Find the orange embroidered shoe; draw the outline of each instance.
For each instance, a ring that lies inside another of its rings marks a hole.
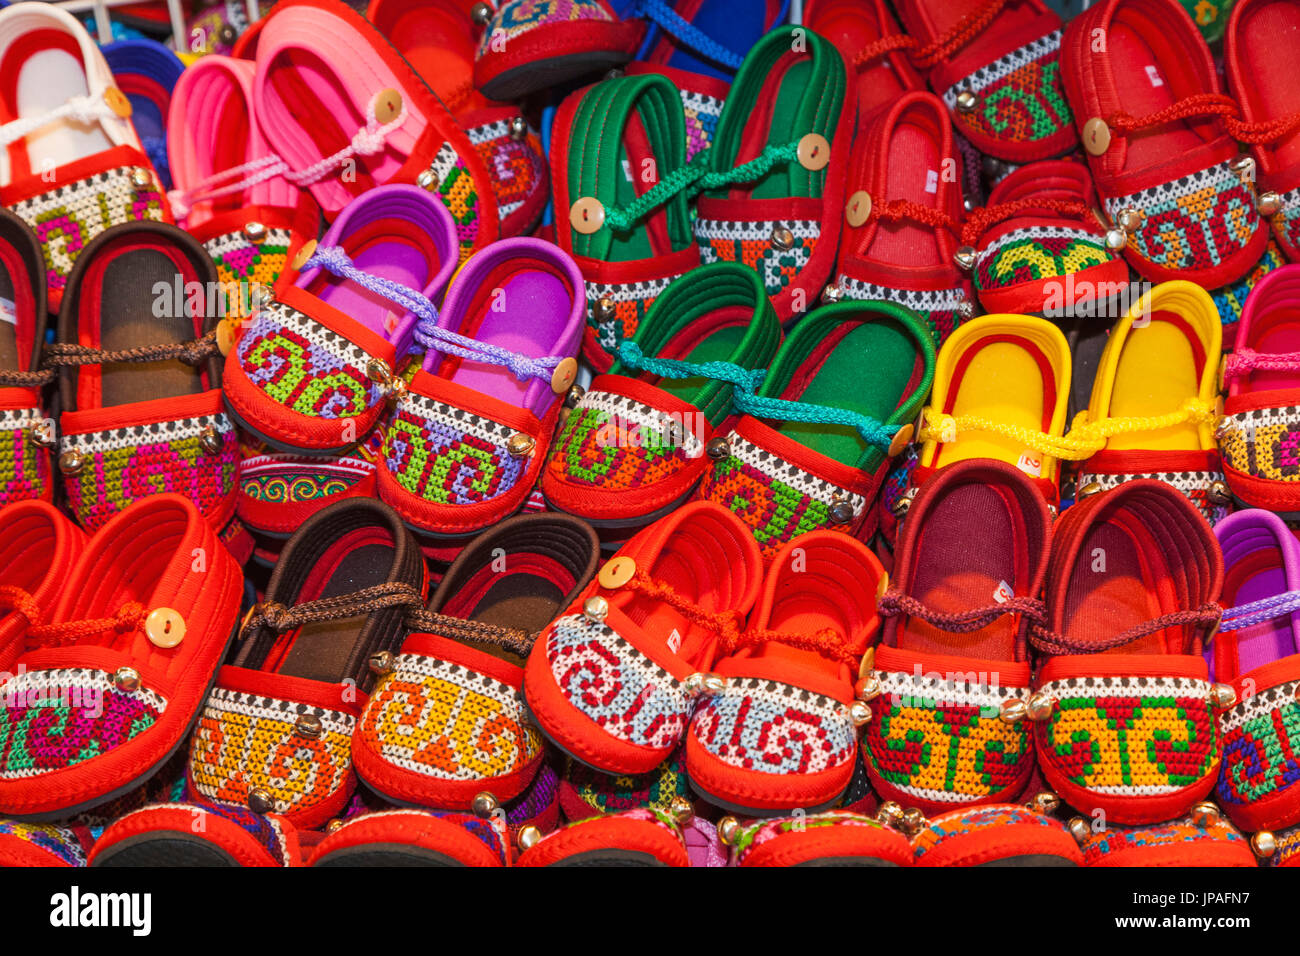
[[[759,601],[743,634],[720,643],[721,658],[711,667],[721,685],[706,688],[692,718],[686,737],[686,770],[693,789],[711,803],[729,810],[757,816],[775,815],[797,808],[813,811],[835,804],[848,789],[856,764],[858,728],[870,718],[870,706],[855,700],[854,688],[863,654],[879,627],[874,604],[887,585],[887,577],[877,558],[859,541],[832,531],[815,531],[797,537],[777,552],[766,575]]]
[[[360,814],[332,827],[307,858],[306,865],[314,867],[501,867],[510,865],[510,848],[498,822],[463,813],[444,813],[415,809],[393,809]]]
[[[1191,815],[1170,821],[1142,826],[1109,825],[1100,832],[1093,832],[1084,818],[1078,818],[1081,834],[1087,834],[1081,845],[1086,867],[1254,867],[1258,864],[1250,842],[1227,820],[1220,818],[1214,804],[1207,804],[1194,810]]]
[[[711,502],[690,502],[636,535],[607,563],[562,616],[545,629],[534,645],[525,669],[524,688],[527,707],[547,737],[568,754],[606,773],[643,774],[664,762],[683,738],[698,694],[722,684],[722,678],[707,672],[728,640],[737,638],[761,588],[762,562],[752,534],[731,512]]]
[[[751,821],[743,824],[728,816],[719,821],[718,832],[724,843],[731,847],[734,865],[744,867],[895,867],[912,865],[913,852],[906,836],[880,819],[844,811]]]
[[[1074,867],[1083,865],[1083,855],[1070,829],[1034,803],[1027,805],[997,804],[951,810],[925,821],[925,826],[912,840],[916,866]],[[1059,799],[1045,793],[1046,806],[1059,806]]]
[[[105,828],[90,851],[88,865],[94,867],[283,867],[299,865],[301,852],[297,830],[287,820],[274,814],[263,815],[242,808],[213,806],[196,803],[151,804],[125,815]]]
[[[542,838],[536,831],[521,830],[519,841],[522,851],[515,863],[519,867],[571,866],[624,867],[688,867],[690,863],[682,833],[675,819],[663,811],[647,808],[641,808],[607,816],[600,816],[573,823]]]
[[[423,603],[425,568],[419,549],[395,512],[376,500],[358,498],[340,501],[314,514],[285,545],[261,602],[251,609],[241,626],[240,643],[231,663],[221,668],[203,709],[190,745],[188,780],[189,791],[205,801],[246,807],[258,813],[278,813],[299,828],[317,827],[342,810],[356,786],[351,757],[351,736],[374,674],[390,670],[394,653],[406,633],[405,614]]]
[[[352,754],[358,777],[386,800],[466,811],[489,799],[493,809],[521,794],[535,776],[544,753],[541,734],[527,721],[521,691],[524,663],[537,636],[591,580],[599,560],[599,545],[592,529],[576,518],[546,513],[516,516],[500,523],[463,549],[442,579],[426,610],[409,616],[412,633],[375,684],[353,734]]]
[[[1208,524],[1186,498],[1162,482],[1135,479],[1107,493],[1086,497],[1065,511],[1057,522],[1046,586],[1046,620],[1031,630],[1030,641],[1046,658],[1038,669],[1037,689],[1023,707],[1033,723],[1040,769],[1048,786],[1068,804],[1082,811],[1103,810],[1108,822],[1130,824],[1163,821],[1185,813],[1208,793],[1218,777],[1221,747],[1216,714],[1236,701],[1231,686],[1211,684],[1202,647],[1219,623],[1221,609],[1215,602],[1223,580],[1223,556]]]
[[[109,520],[92,539],[76,563],[65,571],[67,585],[52,611],[26,627],[27,647],[0,691],[0,814],[29,819],[61,819],[109,801],[144,782],[184,742],[236,626],[242,585],[240,569],[191,501],[174,493],[143,498]]]
[[[24,648],[22,636],[28,624],[45,618],[60,596],[66,573],[84,550],[86,539],[82,531],[54,506],[40,500],[26,500],[0,508],[0,596],[0,672],[9,672]]]

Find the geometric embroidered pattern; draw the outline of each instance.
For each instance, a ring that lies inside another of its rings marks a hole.
[[[820,235],[820,224],[814,220],[746,221],[707,219],[700,217],[695,221],[695,236],[700,247],[702,261],[706,264],[718,261],[739,262],[757,271],[769,296],[777,296],[794,280],[811,259]],[[794,239],[789,249],[779,249],[772,242],[773,232],[779,229],[788,230]]]
[[[507,0],[499,5],[490,29],[484,31],[477,54],[479,58],[494,48],[492,43],[503,44],[513,39],[521,33],[537,27],[582,20],[599,20],[609,22],[611,18],[602,5],[594,0]]]
[[[66,827],[49,824],[34,824],[5,819],[0,819],[0,837],[9,837],[30,843],[63,861],[67,866],[82,867],[87,865],[86,849],[74,831]]]
[[[1219,728],[1222,735],[1222,773],[1216,789],[1220,802],[1226,805],[1244,805],[1276,795],[1294,786],[1300,778],[1300,704],[1295,695],[1300,682],[1292,680],[1257,692],[1241,701],[1230,710],[1220,715]]]
[[[633,775],[617,775],[605,774],[575,760],[570,760],[564,770],[565,779],[577,799],[597,813],[612,813],[644,806],[668,810],[677,797],[689,797],[690,792],[684,765],[684,750],[679,748],[663,763],[649,772]]]
[[[242,460],[239,475],[241,494],[252,500],[270,503],[299,503],[318,500],[345,492],[361,481],[374,475],[374,465],[359,458],[344,457],[316,458],[307,456],[262,455]]]
[[[144,733],[162,716],[168,702],[161,695],[143,686],[129,693],[116,688],[112,674],[93,668],[58,668],[19,673],[0,686],[0,779],[30,778],[85,762],[110,751]]]
[[[408,390],[399,400],[384,435],[383,452],[389,472],[404,489],[426,501],[442,504],[471,504],[496,498],[513,490],[528,467],[528,459],[511,456],[507,447],[514,429],[487,418]]]
[[[524,205],[525,201],[538,189],[544,174],[544,160],[538,135],[530,127],[522,141],[511,136],[510,121],[502,119],[468,129],[466,133],[489,171],[489,178],[501,220],[505,219]]]
[[[785,461],[776,454],[749,442],[733,431],[728,437],[730,454],[706,470],[697,494],[697,498],[713,501],[728,508],[753,530],[764,557],[768,558],[792,538],[819,528],[849,531],[866,510],[867,499],[813,475]],[[851,505],[853,517],[846,523],[831,523],[830,508],[841,500]]]
[[[1220,757],[1215,719],[1209,708],[1210,686],[1207,680],[1184,677],[1149,676],[1145,677],[1074,677],[1046,683],[1040,692],[1055,699],[1056,705],[1049,720],[1037,725],[1039,760],[1050,764],[1070,782],[1095,793],[1131,796],[1149,796],[1175,793],[1204,779]]]
[[[352,714],[310,705],[215,687],[208,696],[190,745],[189,774],[191,788],[207,800],[246,807],[251,789],[260,788],[270,792],[275,814],[308,812],[351,783],[351,738],[356,719]],[[323,731],[312,738],[298,733],[295,725],[300,715],[319,717]]]
[[[922,674],[918,664],[917,673],[876,670],[883,692],[872,704],[877,714],[868,725],[863,747],[871,765],[884,781],[912,797],[939,803],[967,803],[999,793],[1023,781],[1034,760],[1027,722],[1009,723],[1001,719],[998,712],[1003,701],[1027,697],[1027,688],[999,685],[995,676],[974,672],[962,674]]]
[[[1265,251],[1256,265],[1245,275],[1236,281],[1215,290],[1209,290],[1219,315],[1221,323],[1226,327],[1230,326],[1239,321],[1251,290],[1266,276],[1287,263],[1287,258],[1271,236],[1266,243]]]
[[[946,290],[915,290],[897,289],[855,279],[842,273],[835,284],[846,298],[856,300],[885,301],[901,305],[917,313],[928,325],[937,347],[942,344],[961,321],[963,305],[969,300],[965,290],[959,287]]]
[[[1059,47],[1063,31],[1056,30],[1023,46],[980,68],[942,93],[943,100],[960,125],[983,136],[1016,143],[1036,142],[1049,138],[1072,124],[1072,115],[1062,88],[1059,73]],[[959,93],[969,91],[977,95],[978,109],[969,114],[956,109]]]
[[[270,299],[271,287],[286,267],[292,235],[288,228],[266,228],[265,236],[259,243],[249,239],[243,230],[234,231],[208,239],[202,244],[216,266],[219,283],[226,300],[226,316],[231,317],[244,317],[252,314],[255,295],[260,302]]]
[[[390,765],[429,777],[452,780],[487,780],[520,771],[541,753],[543,744],[539,731],[528,723],[520,690],[459,664],[439,660],[425,655],[404,653],[395,657],[395,669],[377,683],[361,716],[358,734],[368,748]]]
[[[817,774],[852,764],[856,756],[856,729],[843,703],[784,683],[749,677],[730,677],[721,693],[711,694],[696,711],[689,728],[706,751],[733,768],[773,774]]]
[[[1272,219],[1273,228],[1278,237],[1291,250],[1300,249],[1300,187],[1280,194],[1280,210]]]
[[[541,637],[551,672],[565,700],[617,739],[640,746],[667,750],[680,740],[690,715],[691,702],[678,681],[610,628],[578,614],[568,614],[555,621]]]
[[[1300,406],[1282,406],[1272,408],[1252,409],[1224,416],[1219,433],[1219,451],[1225,467],[1235,472],[1270,481],[1290,483],[1300,482]]]
[[[691,423],[682,421],[682,416],[667,413],[620,395],[592,389],[585,393],[571,413],[557,439],[545,467],[555,480],[568,484],[585,485],[611,491],[649,487],[701,461],[703,442]]]
[[[913,846],[918,859],[947,841],[980,831],[987,832],[993,827],[1032,825],[1059,831],[1062,824],[1048,816],[1019,806],[998,805],[974,807],[946,813],[929,821],[925,829],[915,837]]]
[[[126,222],[164,219],[161,194],[151,171],[148,185],[142,187],[134,184],[131,177],[144,167],[122,166],[101,172],[15,203],[11,209],[33,229],[42,245],[50,293],[61,293],[73,265],[84,246],[108,227]]]
[[[1194,844],[1241,844],[1246,840],[1226,818],[1209,825],[1201,825],[1185,818],[1171,822],[1142,826],[1109,825],[1100,833],[1094,833],[1082,847],[1085,867],[1101,864],[1108,855],[1130,850],[1182,845],[1190,855],[1195,853]],[[1185,865],[1194,865],[1195,856],[1189,855]],[[1128,865],[1140,865],[1135,861]]]
[[[216,514],[234,487],[239,464],[238,438],[232,421],[225,412],[103,431],[61,435],[60,452],[78,451],[86,461],[78,475],[63,477],[69,505],[84,528],[94,531],[129,504],[157,493],[174,492],[189,498],[206,517]],[[209,428],[222,443],[216,455],[206,451],[201,438]]]
[[[1128,481],[1139,479],[1157,480],[1171,486],[1186,497],[1212,525],[1227,516],[1227,506],[1213,503],[1210,499],[1210,491],[1212,483],[1225,481],[1221,471],[1193,471],[1130,473],[1092,473],[1082,469],[1078,475],[1076,484],[1079,489],[1093,483],[1099,485],[1101,491],[1109,491]]]
[[[433,174],[438,185],[436,192],[442,202],[451,214],[459,246],[459,261],[462,265],[469,257],[478,238],[481,226],[479,210],[479,192],[464,160],[450,143],[444,141],[427,169]]]
[[[695,155],[711,146],[721,112],[725,101],[719,98],[682,89],[680,93],[682,98],[686,122],[687,138],[686,159],[688,163]]]
[[[1113,261],[1115,256],[1106,248],[1102,235],[1077,227],[1035,226],[1012,230],[999,236],[978,253],[974,275],[975,286],[982,291],[1027,281],[1064,276]]]
[[[645,314],[659,294],[679,276],[670,275],[659,278],[625,283],[600,283],[588,280],[586,287],[588,325],[595,331],[598,343],[603,349],[612,354],[622,340],[633,336]],[[613,304],[613,314],[607,319],[597,319],[598,305],[605,298]]]
[[[1152,264],[1171,270],[1208,268],[1217,266],[1248,245],[1261,225],[1251,190],[1226,161],[1131,195],[1104,200],[1107,214],[1113,222],[1123,208],[1132,207],[1145,213],[1141,226],[1128,238],[1137,254]]]
[[[1292,827],[1285,830],[1273,830],[1277,846],[1273,855],[1266,860],[1261,862],[1261,865],[1272,867],[1285,866],[1295,866],[1295,861],[1300,855],[1300,827]]]
[[[47,417],[37,408],[0,410],[0,507],[21,500],[42,498],[49,485],[51,469],[49,452],[34,442],[30,428],[44,422]]]
[[[364,349],[308,316],[274,299],[247,321],[237,343],[237,356],[243,372],[250,382],[271,400],[301,415],[334,420],[360,416],[376,405],[383,396],[382,386],[370,380],[365,370],[371,357]]]

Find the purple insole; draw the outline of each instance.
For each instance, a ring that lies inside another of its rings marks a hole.
[[[1296,652],[1289,616],[1283,617],[1237,631],[1239,673],[1244,673],[1252,669]],[[1282,594],[1288,590],[1285,573],[1281,567],[1266,569],[1252,576],[1241,585],[1232,599],[1232,605],[1238,606]]]
[[[320,299],[382,337],[393,339],[394,323],[407,312],[401,305],[348,279],[336,277],[327,272],[321,272],[325,282],[316,294]],[[415,291],[424,290],[433,277],[433,270],[425,252],[408,242],[396,240],[372,243],[352,258],[358,269],[393,281]]]

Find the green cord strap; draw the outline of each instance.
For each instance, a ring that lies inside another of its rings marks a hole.
[[[738,388],[750,390],[759,388],[766,374],[766,369],[749,369],[734,363],[722,361],[699,363],[645,356],[640,347],[631,338],[620,342],[617,350],[619,362],[628,369],[645,371],[663,378],[674,379],[687,379],[701,377],[729,383]]]
[[[709,172],[706,168],[709,150],[700,151],[688,164],[669,173],[647,191],[622,207],[608,207],[605,211],[605,224],[615,231],[628,231],[651,211],[667,202],[682,191],[689,191],[693,197],[701,192],[736,183],[751,182],[761,178],[777,165],[797,161],[798,143],[790,143],[779,146],[767,146],[755,159],[726,171]]]
[[[738,389],[733,396],[734,405],[740,411],[756,417],[789,421],[850,426],[854,428],[865,441],[888,454],[895,435],[902,426],[897,426],[891,429],[875,419],[850,410],[759,395],[753,391]]]

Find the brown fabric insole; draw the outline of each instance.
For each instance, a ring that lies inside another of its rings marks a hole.
[[[30,359],[30,355],[24,356],[20,362],[17,347],[17,326],[0,318],[0,369],[9,370],[19,370],[25,368],[25,363]],[[15,299],[13,277],[0,265],[0,297],[12,303]]]

